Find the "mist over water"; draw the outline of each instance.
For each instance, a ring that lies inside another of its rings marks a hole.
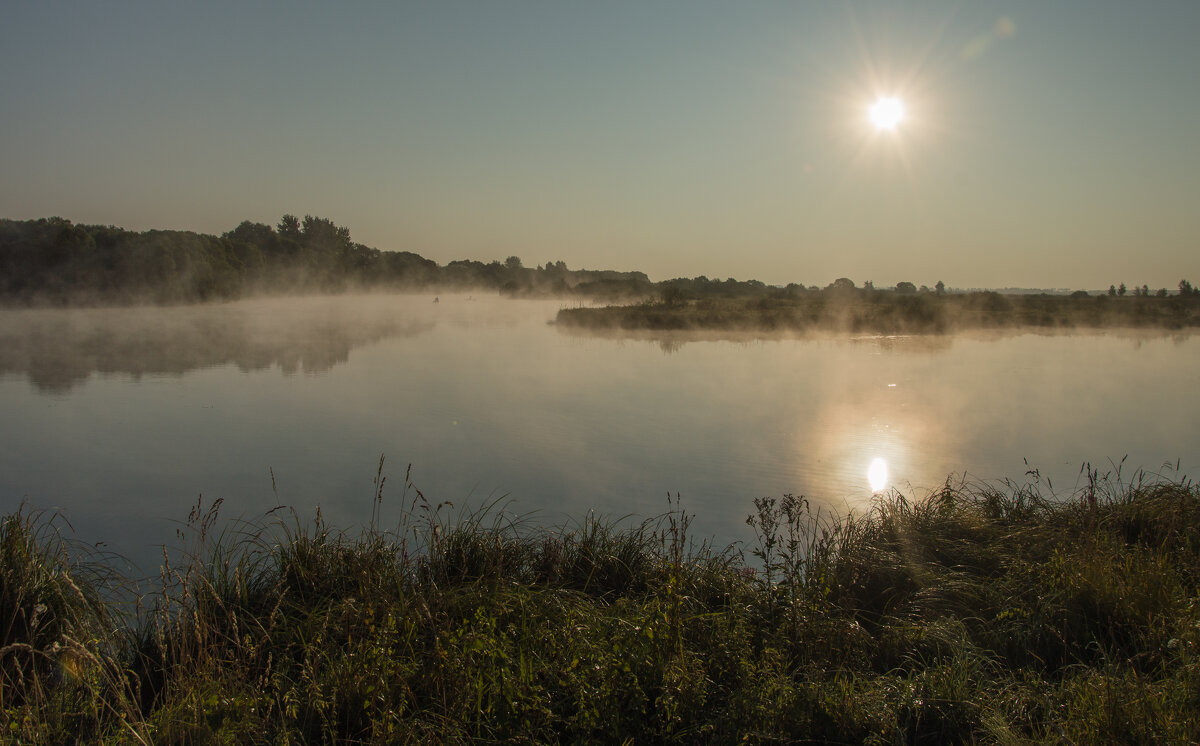
[[[364,296],[351,303],[335,297],[314,297],[303,300],[265,299],[202,306],[84,309],[25,309],[0,312],[0,374],[25,374],[40,391],[66,393],[93,375],[117,373],[136,376],[186,373],[193,370],[231,364],[244,371],[277,367],[284,373],[325,371],[348,360],[351,349],[386,338],[414,336],[433,328],[433,318],[396,316],[394,303],[386,296]]]
[[[62,508],[85,541],[105,541],[144,567],[152,566],[197,498],[224,499],[223,515],[255,517],[277,505],[269,470],[275,474],[278,499],[308,519],[317,505],[334,525],[350,527],[369,521],[378,455],[386,454],[383,524],[397,518],[406,469],[428,499],[476,507],[497,499],[531,520],[555,524],[587,514],[653,516],[666,508],[666,494],[680,494],[697,534],[726,542],[743,538],[753,498],[794,492],[837,511],[869,506],[873,487],[867,474],[878,458],[886,464],[887,485],[924,490],[966,470],[972,479],[1026,478],[1024,458],[1060,493],[1069,493],[1085,460],[1103,468],[1127,455],[1125,469],[1159,470],[1167,461],[1193,476],[1200,465],[1200,424],[1194,416],[1200,345],[1192,335],[1118,332],[1060,335],[1017,334],[799,339],[707,338],[697,335],[596,336],[549,326],[562,303],[462,295],[377,296],[254,300],[210,306],[145,309],[4,311],[0,319],[0,508]]]

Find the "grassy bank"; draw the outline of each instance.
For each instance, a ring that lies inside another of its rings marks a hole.
[[[953,485],[918,499],[891,493],[866,514],[838,519],[813,513],[803,498],[758,499],[748,520],[758,538],[753,546],[715,551],[693,544],[677,504],[658,520],[622,529],[592,518],[554,530],[525,525],[494,512],[455,518],[406,487],[404,520],[394,529],[345,534],[322,523],[278,516],[216,532],[215,510],[196,506],[185,539],[189,561],[165,568],[154,587],[135,593],[41,516],[19,512],[0,522],[0,739],[7,742],[236,743],[359,742],[670,742],[1005,743],[1188,742],[1200,737],[1200,489],[1188,482],[1121,480],[1092,473],[1086,487],[1070,499],[1051,500],[1029,486]]]
[[[944,333],[960,330],[1030,327],[1043,328],[1096,328],[1114,326],[1138,328],[1187,329],[1200,325],[1200,296],[1190,295],[1119,297],[1099,296],[1003,295],[991,291],[941,295],[930,293],[907,294],[851,288],[843,291],[809,291],[797,294],[780,288],[755,297],[731,297],[647,302],[635,305],[569,308],[559,311],[556,323],[568,327],[602,330],[651,330],[660,331],[705,330],[735,331],[740,330],[808,332],[825,331],[866,334]]]

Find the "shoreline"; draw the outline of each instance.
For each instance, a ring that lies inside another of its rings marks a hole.
[[[633,331],[717,331],[759,333],[783,332],[894,335],[919,334],[947,334],[968,330],[1013,329],[1057,330],[1123,328],[1182,330],[1200,327],[1200,296],[1139,297],[1019,295],[1004,296],[990,291],[958,295],[901,294],[890,291],[851,290],[838,293],[816,290],[802,295],[780,292],[759,297],[711,298],[617,306],[567,308],[559,311],[555,324],[566,328]]]

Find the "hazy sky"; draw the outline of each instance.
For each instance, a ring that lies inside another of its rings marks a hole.
[[[1117,282],[1174,288],[1181,278],[1200,278],[1200,2],[714,2],[650,0],[327,3],[8,1],[0,25],[0,217],[20,219],[60,215],[78,222],[222,233],[246,219],[274,224],[284,212],[320,215],[350,228],[354,240],[379,248],[414,251],[438,261],[522,257],[528,266],[561,259],[573,268],[643,269],[654,279],[700,275],[824,285],[841,275],[877,283],[1096,288]],[[876,132],[866,110],[882,92],[903,98],[908,116],[895,132]]]

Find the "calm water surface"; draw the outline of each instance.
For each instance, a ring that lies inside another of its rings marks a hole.
[[[316,505],[337,526],[369,521],[378,457],[386,454],[383,521],[396,520],[405,472],[428,498],[465,506],[503,498],[509,510],[552,525],[595,511],[612,517],[657,515],[676,492],[695,518],[694,530],[721,543],[744,539],[752,498],[795,493],[837,510],[869,505],[868,467],[877,458],[887,462],[887,485],[920,492],[954,478],[1026,480],[1030,466],[1060,494],[1070,494],[1084,461],[1106,469],[1126,456],[1125,468],[1194,475],[1200,465],[1200,344],[1194,336],[1118,331],[1074,335],[984,334],[947,337],[728,340],[608,338],[567,333],[550,324],[561,302],[506,300],[481,296],[372,296],[251,301],[195,308],[82,311],[7,311],[0,316],[0,510],[11,513],[19,504],[63,510],[82,539],[106,542],[140,564],[151,565],[197,499],[224,499],[223,515],[253,517],[274,507],[277,498],[309,517]]]

